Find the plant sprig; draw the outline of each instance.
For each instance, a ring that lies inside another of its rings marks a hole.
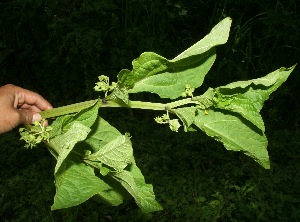
[[[227,150],[241,151],[250,156],[266,169],[270,168],[264,124],[260,112],[264,102],[288,77],[294,68],[281,68],[261,78],[245,81],[234,82],[227,85],[209,89],[202,95],[194,97],[194,90],[202,85],[205,77],[216,59],[216,46],[226,43],[231,25],[231,18],[226,18],[216,25],[208,35],[173,59],[169,60],[157,54],[150,52],[144,53],[134,61],[132,70],[121,70],[118,76],[118,82],[110,84],[109,77],[101,75],[94,89],[105,93],[104,99],[97,99],[57,108],[41,112],[42,117],[46,118],[59,116],[52,124],[51,138],[49,138],[50,127],[45,127],[43,123],[34,123],[28,130],[20,129],[21,139],[25,140],[30,148],[34,147],[38,142],[45,141],[50,152],[52,147],[58,162],[55,167],[56,193],[52,209],[59,209],[78,205],[91,197],[96,196],[108,203],[115,206],[121,204],[127,195],[131,195],[143,212],[151,212],[163,209],[156,200],[151,183],[147,184],[140,170],[136,165],[133,154],[133,149],[129,136],[122,134],[98,115],[98,109],[106,107],[122,107],[165,111],[166,113],[154,119],[158,124],[168,124],[171,130],[178,132],[182,122],[185,132],[201,130],[224,145]],[[171,100],[167,103],[157,103],[129,100],[129,93],[149,92]],[[169,113],[175,114],[179,118],[171,119]],[[95,174],[95,168],[99,169],[102,176]],[[190,97],[185,99],[173,100],[181,97]]]

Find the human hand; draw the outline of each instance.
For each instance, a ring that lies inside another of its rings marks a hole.
[[[40,95],[36,93],[22,88],[11,84],[10,84],[0,87],[0,133],[6,132],[14,128],[20,124],[29,124],[35,121],[40,121],[42,118],[39,112],[49,109],[53,108],[51,104]]]

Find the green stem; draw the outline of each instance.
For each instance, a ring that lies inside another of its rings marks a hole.
[[[40,115],[44,118],[48,118],[55,117],[72,113],[75,113],[81,111],[81,110],[89,107],[96,103],[99,100],[95,99],[97,100],[91,100],[83,102],[73,104],[56,108],[49,110],[47,110],[40,112]]]
[[[168,110],[173,109],[177,107],[189,104],[196,104],[200,103],[198,102],[192,98],[186,98],[188,99],[184,99],[173,102],[167,103],[157,103],[138,101],[130,101],[130,108],[137,109],[163,110]],[[60,107],[51,109],[40,112],[41,116],[44,118],[50,118],[59,116],[78,112],[93,105],[94,104],[99,100],[97,99],[95,100],[91,100]],[[106,107],[125,107],[129,108],[125,105],[122,105],[113,101],[108,101],[102,100],[101,107],[105,108]]]

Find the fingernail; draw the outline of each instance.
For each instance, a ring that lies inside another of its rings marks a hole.
[[[33,115],[32,122],[38,121],[41,121],[42,119],[41,115],[39,113],[36,113]]]

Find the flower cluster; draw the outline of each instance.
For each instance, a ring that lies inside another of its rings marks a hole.
[[[49,132],[53,129],[52,128],[51,126],[45,126],[45,120],[44,118],[41,122],[35,121],[30,127],[26,128],[20,128],[19,131],[21,136],[20,140],[24,140],[26,142],[25,147],[26,148],[32,148],[34,147],[41,142],[45,140],[49,142],[50,136]]]
[[[196,88],[191,88],[191,86],[187,84],[185,90],[186,91],[182,93],[182,97],[188,97],[186,96],[193,97],[193,93],[195,89]]]
[[[105,93],[105,97],[106,97],[108,92],[111,91],[113,91],[116,87],[117,83],[116,82],[112,82],[110,86],[109,81],[109,77],[104,75],[100,75],[99,78],[98,76],[99,82],[97,82],[95,87],[94,88],[95,91],[104,91]]]
[[[157,123],[162,124],[169,124],[170,129],[173,131],[178,132],[178,130],[181,125],[182,124],[180,124],[178,119],[170,119],[168,112],[167,113],[162,115],[163,116],[157,117],[154,118],[154,119]]]

